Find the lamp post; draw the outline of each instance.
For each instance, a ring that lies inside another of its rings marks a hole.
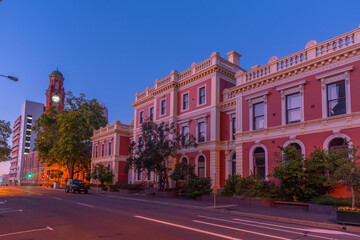
[[[17,77],[2,75],[0,74],[1,77],[3,77],[7,78],[16,82],[18,81],[18,78]]]

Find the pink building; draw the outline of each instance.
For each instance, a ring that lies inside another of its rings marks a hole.
[[[92,166],[98,163],[108,166],[114,175],[114,184],[124,184],[129,182],[128,175],[129,174],[125,173],[126,160],[129,154],[130,139],[133,133],[133,124],[128,125],[124,124],[117,120],[114,124],[95,130],[92,139],[92,157],[91,162]]]
[[[223,187],[227,176],[236,173],[246,177],[252,173],[259,176],[267,176],[275,165],[273,154],[278,151],[278,147],[293,144],[306,156],[313,152],[314,146],[326,149],[344,147],[344,139],[351,140],[354,145],[360,145],[360,95],[356,94],[360,88],[360,28],[319,44],[314,40],[307,42],[305,49],[280,59],[273,55],[265,66],[255,65],[249,72],[240,67],[240,55],[234,51],[230,52],[227,59],[222,58],[219,53],[213,53],[211,57],[200,63],[193,63],[190,68],[182,72],[171,71],[170,75],[160,80],[155,80],[155,86],[148,88],[143,92],[135,95],[133,139],[137,142],[141,131],[141,123],[150,116],[155,122],[176,123],[180,132],[188,132],[196,137],[199,145],[196,149],[184,149],[173,162],[186,161],[195,165],[197,175],[211,177],[214,185]],[[148,178],[145,174],[130,174],[130,182],[144,181]]]

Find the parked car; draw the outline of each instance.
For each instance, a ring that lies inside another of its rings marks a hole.
[[[80,194],[82,190],[86,195],[88,192],[88,188],[87,188],[82,180],[70,179],[68,179],[65,189],[66,194],[67,193],[70,192],[75,193],[77,190]]]

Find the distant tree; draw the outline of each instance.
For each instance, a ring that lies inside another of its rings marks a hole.
[[[10,157],[11,149],[8,143],[8,140],[10,136],[12,131],[11,132],[10,122],[4,120],[0,120],[0,162],[2,161],[6,161],[10,160]]]
[[[56,163],[66,167],[69,173],[69,178],[73,178],[75,171],[87,173],[90,168],[91,156],[91,142],[90,138],[93,134],[93,130],[107,125],[107,120],[103,115],[104,108],[98,103],[96,99],[87,100],[85,94],[80,94],[80,97],[73,96],[71,92],[68,92],[64,110],[58,113],[53,107],[47,111],[35,122],[34,129],[37,133],[37,137],[35,141],[36,148],[39,153],[39,157],[42,162],[49,165]]]
[[[302,195],[306,177],[304,170],[304,159],[302,153],[297,150],[295,146],[289,145],[286,148],[280,147],[281,152],[277,152],[274,154],[275,160],[279,165],[279,166],[273,168],[272,174],[270,175],[280,180],[280,187],[284,194],[289,197],[292,197],[293,201],[297,201]]]
[[[359,147],[352,146],[351,144],[346,144],[349,146],[346,148],[333,150],[329,150],[329,154],[335,155],[337,160],[337,166],[333,172],[333,176],[330,176],[334,184],[338,184],[338,183],[349,186],[351,192],[352,204],[352,208],[356,207],[355,206],[355,187],[359,186],[360,182],[360,161],[359,163],[360,156],[358,152],[359,151]]]
[[[91,174],[91,178],[95,180],[99,180],[102,186],[112,184],[114,174],[111,172],[109,167],[105,167],[103,164],[97,163],[93,168]]]
[[[159,178],[159,189],[164,190],[169,188],[169,172],[171,169],[169,166],[169,161],[171,158],[175,158],[178,152],[181,148],[198,147],[193,136],[188,134],[186,135],[178,134],[175,123],[167,125],[163,122],[158,125],[149,119],[142,124],[142,131],[138,138],[139,139],[138,143],[132,142],[129,149],[130,155],[127,159],[126,171],[133,169],[141,170],[146,168],[149,172],[154,171]]]

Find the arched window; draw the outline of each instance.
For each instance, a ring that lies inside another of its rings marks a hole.
[[[205,177],[205,160],[204,156],[199,156],[198,161],[198,177]]]
[[[297,143],[292,143],[288,145],[295,147],[297,151],[298,150],[301,154],[302,153],[302,149],[300,145]]]
[[[344,138],[334,138],[329,144],[329,149],[335,150],[340,149],[345,149],[349,146],[348,145]]]
[[[263,148],[261,147],[257,147],[254,151],[254,173],[255,177],[261,177],[265,178],[265,152]]]
[[[236,175],[236,152],[232,154],[230,161],[230,174],[232,175]]]
[[[189,163],[188,162],[188,161],[187,157],[182,157],[181,162]]]

